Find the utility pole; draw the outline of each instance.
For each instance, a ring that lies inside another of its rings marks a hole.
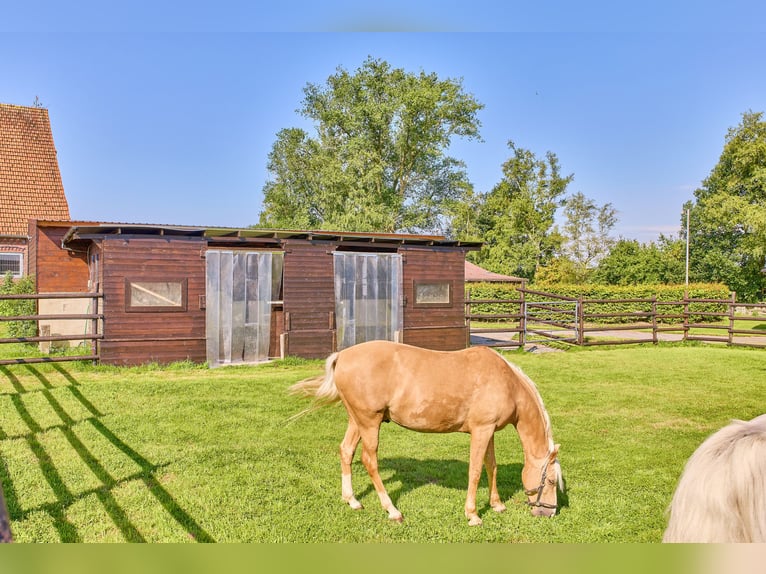
[[[690,209],[686,208],[686,253],[685,276],[685,284],[688,288],[689,278],[689,245],[690,237],[689,239],[690,219]]]

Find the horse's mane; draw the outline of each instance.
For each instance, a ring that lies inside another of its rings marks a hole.
[[[515,374],[535,400],[540,412],[540,416],[544,422],[545,431],[545,435],[548,442],[548,451],[552,452],[554,445],[551,427],[550,418],[544,404],[542,397],[533,381],[525,374],[521,368],[515,365],[503,357],[503,359]]]
[[[663,542],[714,543],[766,542],[766,413],[750,421],[735,420],[706,439],[687,461],[669,508],[669,522],[663,538]]]

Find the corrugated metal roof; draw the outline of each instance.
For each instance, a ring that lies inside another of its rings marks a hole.
[[[76,225],[71,227],[63,239],[64,243],[79,239],[90,239],[118,235],[186,236],[206,238],[211,241],[231,239],[251,240],[279,240],[296,239],[343,242],[361,242],[387,244],[405,244],[462,247],[473,249],[480,248],[483,243],[474,241],[465,242],[447,239],[443,236],[408,234],[357,232],[317,230],[300,230],[210,227],[119,223],[103,223],[94,225]]]

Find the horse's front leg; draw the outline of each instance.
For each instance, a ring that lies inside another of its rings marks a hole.
[[[352,486],[352,462],[360,437],[359,429],[353,418],[349,416],[348,426],[343,440],[340,446],[341,474],[342,484],[342,499],[349,504],[352,509],[362,509],[362,504],[354,497]]]
[[[470,526],[482,525],[482,521],[478,515],[476,508],[476,496],[479,482],[481,475],[483,461],[494,432],[494,426],[490,426],[472,430],[471,434],[468,488],[465,505],[465,516],[468,518]]]
[[[502,501],[497,488],[497,468],[494,445],[494,432],[488,443],[484,461],[488,477],[490,507],[497,512],[502,512],[506,510],[506,506]]]

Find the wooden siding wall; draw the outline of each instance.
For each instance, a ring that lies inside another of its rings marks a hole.
[[[404,260],[403,268],[404,324],[403,343],[439,350],[453,350],[465,348],[467,340],[464,307],[464,265],[465,255],[462,250],[432,248],[400,247]],[[287,354],[311,358],[324,358],[335,350],[334,291],[333,261],[332,253],[336,248],[336,244],[300,242],[286,244],[284,276],[284,295],[285,329],[288,334]],[[443,307],[415,307],[414,302],[414,281],[450,281],[452,292],[452,305]]]
[[[41,293],[66,292],[87,292],[89,275],[86,253],[75,253],[62,249],[61,241],[68,230],[69,226],[38,227],[33,221],[30,225],[29,268],[29,273],[35,275],[37,291]]]
[[[281,336],[284,332],[284,312],[281,305],[272,305],[271,313],[270,338],[269,350],[268,354],[269,358],[281,358]]]
[[[100,253],[99,275],[105,318],[103,329],[105,337],[99,346],[104,364],[140,364],[154,361],[162,363],[188,359],[197,362],[206,362],[205,319],[205,252],[209,246],[204,238],[107,236],[94,242],[91,249]],[[335,309],[333,263],[332,253],[339,247],[335,242],[288,239],[281,246],[285,249],[282,310],[275,306],[272,322],[271,354],[278,357],[280,346],[279,335],[286,333],[286,354],[323,359],[335,350]],[[450,350],[466,347],[467,333],[464,317],[464,251],[460,249],[403,245],[397,251],[403,255],[404,343],[433,349]],[[75,253],[62,249],[61,241],[71,225],[38,226],[31,221],[28,266],[36,276],[39,292],[88,292],[89,271],[86,253]],[[130,313],[125,310],[125,280],[148,281],[187,280],[187,312]],[[451,281],[452,305],[443,307],[414,307],[414,281]],[[369,251],[371,246],[359,246],[360,250]],[[263,249],[274,249],[275,245],[264,245]]]
[[[462,251],[436,248],[429,249],[412,247],[402,247],[399,251],[403,256],[403,291],[405,300],[404,313],[404,343],[437,350],[455,350],[465,348],[467,341],[467,328],[465,324],[464,297],[464,267],[465,255]],[[443,307],[415,307],[414,284],[416,280],[421,281],[451,281],[452,305]]]
[[[336,245],[329,243],[315,243],[296,241],[288,241],[285,245],[284,276],[283,282],[285,331],[287,331],[287,354],[310,358],[323,358],[334,352],[334,313],[335,309],[334,290],[333,259],[331,254]]]
[[[204,253],[206,246],[205,240],[171,239],[128,239],[122,237],[113,239],[107,238],[101,242],[102,252],[101,268],[104,272],[102,281],[104,322],[104,338],[101,344],[102,363],[132,365],[152,362],[165,363],[190,359],[195,362],[206,362],[205,311],[202,304],[205,293],[205,264]],[[167,281],[187,279],[187,312],[126,312],[126,280],[147,281]]]

